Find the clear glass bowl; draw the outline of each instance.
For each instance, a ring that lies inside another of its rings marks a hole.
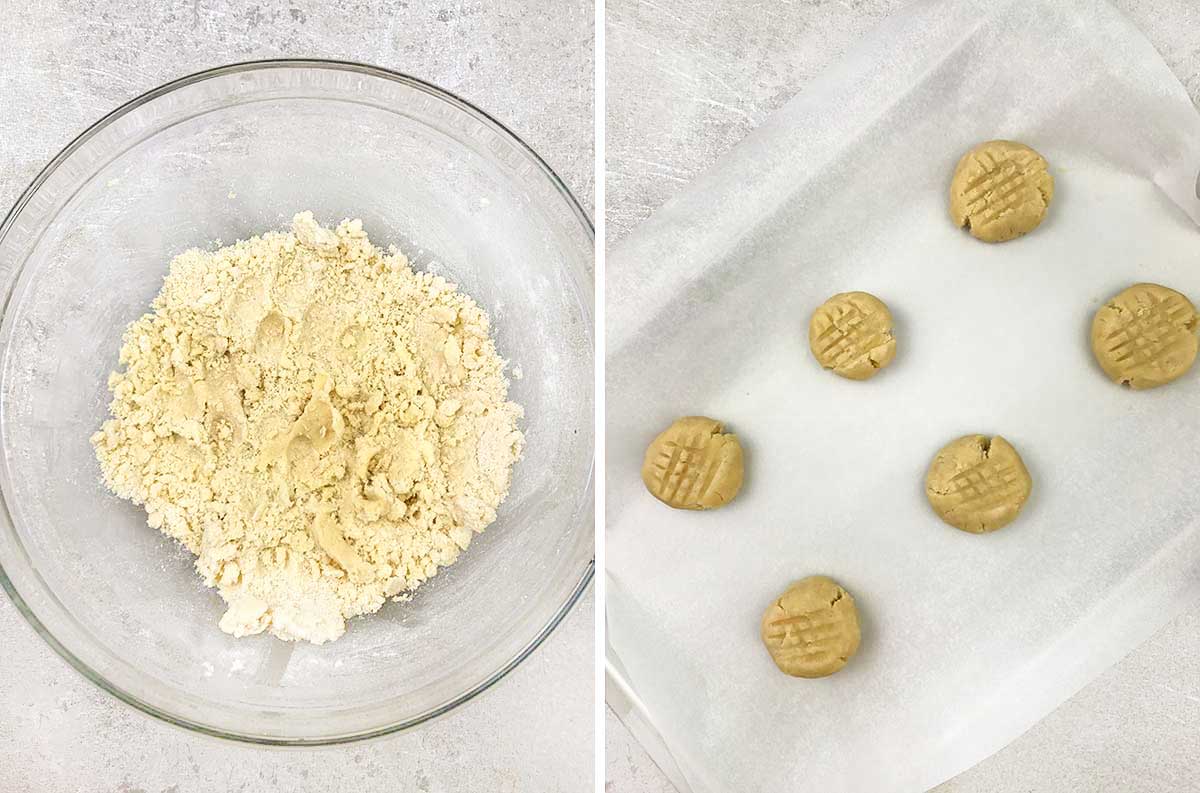
[[[264,743],[307,744],[339,742],[396,731],[446,712],[491,685],[530,653],[578,599],[592,576],[592,227],[582,209],[552,170],[512,133],[466,102],[412,78],[357,64],[288,60],[228,66],[185,78],[148,93],[102,119],[61,152],[25,191],[0,228],[0,288],[5,300],[0,328],[0,494],[0,579],[16,605],[51,646],[88,678],[124,701],[165,720],[207,733]],[[260,636],[234,640],[217,629],[223,603],[193,572],[190,554],[147,525],[143,511],[106,493],[88,439],[106,416],[107,387],[124,327],[148,308],[174,255],[191,246],[209,246],[286,226],[293,212],[310,208],[323,223],[359,216],[376,244],[398,244],[418,267],[444,274],[491,312],[500,351],[522,369],[510,396],[526,408],[527,449],[499,518],[455,563],[419,589],[410,603],[389,603],[379,613],[351,621],[344,638],[321,647]]]

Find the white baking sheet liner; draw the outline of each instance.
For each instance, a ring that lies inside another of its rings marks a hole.
[[[1166,388],[1136,393],[1107,381],[1089,353],[1088,327],[1100,303],[1134,281],[1162,282],[1200,301],[1200,115],[1156,51],[1124,17],[1103,2],[922,2],[897,15],[610,253],[607,266],[607,648],[614,703],[682,788],[698,793],[798,791],[923,791],[964,770],[1012,740],[1200,596],[1200,367]],[[1057,188],[1046,222],[1027,237],[998,246],[976,241],[948,220],[946,194],[954,163],[972,144],[994,138],[1023,140],[1048,158]],[[930,511],[921,486],[930,457],[950,438],[973,432],[1004,435],[1019,449],[1034,480],[1033,496],[1016,522],[993,535],[974,536],[944,526]],[[823,680],[795,680],[778,673],[757,637],[763,608],[791,581],[815,573],[833,576],[856,596],[864,628],[862,648],[844,671]],[[670,510],[648,495],[638,477],[644,447],[672,419],[690,413],[720,418],[741,437],[747,453],[747,484],[732,506],[706,514]],[[848,382],[818,368],[807,349],[807,318],[827,296],[848,290],[868,290],[887,302],[897,319],[898,359],[871,382]]]

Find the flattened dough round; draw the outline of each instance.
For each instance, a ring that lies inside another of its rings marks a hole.
[[[871,294],[863,292],[849,292],[833,295],[814,312],[809,324],[809,340],[812,353],[823,367],[849,379],[860,380],[868,379],[890,363],[895,356],[896,344],[892,329],[892,316],[886,304]]]
[[[718,508],[732,500],[741,488],[744,475],[743,452],[737,436],[723,432],[723,424],[711,418],[691,416],[679,419],[657,436],[647,449],[642,469],[642,479],[652,495],[674,508],[698,510]]]
[[[1041,223],[1053,196],[1054,181],[1042,156],[1024,144],[1003,140],[993,140],[978,145],[966,153],[958,163],[950,185],[949,210],[954,223],[961,228],[967,228],[974,237],[987,242],[1001,242],[1013,239],[1031,231]]]
[[[973,533],[985,533],[1004,527],[1016,518],[1031,492],[1032,480],[1017,451],[1001,436],[967,435],[950,442],[937,453],[926,475],[926,493],[931,506],[942,520],[958,529]]]
[[[1091,342],[1094,355],[1105,373],[1115,382],[1129,385],[1132,389],[1147,389],[1166,384],[1185,374],[1193,364],[1200,348],[1200,318],[1194,305],[1181,293],[1161,285],[1149,283],[1139,283],[1126,289],[1108,301],[1095,314],[1091,331]]]
[[[773,660],[780,670],[793,677],[814,678],[827,676],[841,669],[856,652],[860,643],[860,628],[854,598],[832,579],[824,576],[811,576],[794,583],[767,608],[761,620],[761,637]]]

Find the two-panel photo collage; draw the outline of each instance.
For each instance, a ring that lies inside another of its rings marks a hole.
[[[6,793],[1200,793],[1200,11],[1184,0],[0,0],[0,773]]]

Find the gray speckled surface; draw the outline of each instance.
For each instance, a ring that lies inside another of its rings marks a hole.
[[[904,0],[608,0],[606,28],[607,61],[606,188],[608,244],[616,242],[831,64],[880,19],[906,4]],[[1169,623],[1156,636],[1070,699],[1014,743],[971,770],[938,787],[936,793],[1056,793],[1073,790],[1107,793],[1189,793],[1200,790],[1200,605]],[[1156,46],[1196,101],[1200,103],[1200,6],[1189,0],[1117,0],[1116,5],[1130,15]],[[606,717],[606,792],[611,793],[669,793],[674,790],[610,710]]]
[[[299,0],[290,3],[70,1],[33,0],[0,5],[0,203],[5,211],[41,167],[76,134],[117,105],[168,80],[222,63],[267,57],[308,56],[365,61],[413,74],[460,94],[503,121],[547,159],[591,210],[593,190],[593,6],[585,0],[549,3],[532,0],[479,1]],[[492,690],[430,726],[373,742],[319,750],[275,750],[243,746],[194,735],[158,723],[111,699],[74,672],[44,644],[5,598],[0,603],[0,793],[219,793],[238,791],[406,791],[440,793],[466,791],[556,793],[590,790],[593,783],[593,605],[590,594],[536,653]]]

